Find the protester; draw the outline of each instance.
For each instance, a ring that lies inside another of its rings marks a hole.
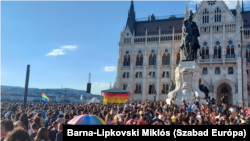
[[[14,129],[13,122],[9,120],[1,120],[1,141],[5,141],[4,140],[8,132],[12,131]]]
[[[49,133],[49,135],[50,141],[55,141],[56,137],[56,135],[58,132],[58,124],[60,123],[56,122],[52,122],[54,123],[52,124],[53,128]]]
[[[32,132],[30,136],[31,140],[34,141],[35,136],[36,138],[37,132],[40,127],[38,124],[34,123],[31,125],[31,130]]]
[[[44,128],[40,128],[37,133],[36,138],[35,136],[34,141],[49,141],[50,140],[49,137],[49,133],[47,128],[43,127]]]
[[[4,141],[31,141],[30,137],[28,133],[25,129],[14,129],[13,131],[8,133]]]

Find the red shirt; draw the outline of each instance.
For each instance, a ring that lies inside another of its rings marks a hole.
[[[147,125],[147,123],[143,122],[145,121],[139,120],[137,124],[138,125]]]

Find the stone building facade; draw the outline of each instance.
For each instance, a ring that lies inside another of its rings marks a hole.
[[[203,78],[199,82],[209,89],[209,96],[216,99],[219,105],[221,102],[221,96],[225,96],[227,103],[231,105],[241,104],[248,107],[250,100],[249,90],[250,80],[249,76],[250,66],[250,11],[245,10],[243,4],[238,1],[235,9],[229,9],[224,1],[202,1],[197,7],[192,20],[198,25],[200,33],[199,41],[200,45],[200,56],[195,60],[203,73]],[[189,14],[187,5],[183,16],[177,16],[173,15],[163,18],[152,15],[146,19],[136,19],[133,0],[128,13],[126,28],[120,33],[119,52],[119,56],[117,66],[117,74],[116,81],[114,85],[115,88],[126,89],[130,91],[131,97],[134,101],[165,101],[168,96],[170,89],[171,82],[175,80],[175,70],[178,65],[185,57],[180,49],[182,34],[182,26],[184,18],[188,18]]]

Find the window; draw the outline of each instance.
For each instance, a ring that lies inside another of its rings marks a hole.
[[[166,60],[167,58],[165,53],[164,52],[162,59],[162,65],[166,65]]]
[[[250,45],[247,45],[246,48],[246,52],[245,56],[246,58],[246,62],[250,62]]]
[[[154,84],[150,84],[149,87],[149,94],[156,94],[155,88]]]
[[[125,55],[124,58],[123,66],[130,66],[130,55]],[[127,50],[126,54],[128,52]]]
[[[207,45],[208,45],[207,42],[205,42],[203,43],[202,52],[202,59],[209,59],[209,49]]]
[[[220,68],[218,67],[216,67],[215,72],[215,74],[220,74]]]
[[[136,84],[136,88],[135,93],[141,93],[141,84]]]
[[[167,72],[167,79],[169,76],[169,72]]]
[[[202,19],[203,23],[209,23],[209,12],[206,8],[203,12],[203,18]]]
[[[221,22],[221,10],[218,8],[216,8],[215,13],[215,19],[214,17],[215,22]]]
[[[134,77],[138,78],[139,76],[139,74],[140,73],[136,72],[136,76]]]
[[[153,72],[153,78],[155,78],[155,72]]]
[[[167,57],[167,65],[170,65],[170,54],[168,52]]]
[[[165,78],[165,72],[163,72],[162,77]]]
[[[221,58],[221,49],[220,42],[217,41],[215,44],[216,46],[214,48],[214,59]]]
[[[169,88],[168,84],[163,84],[163,87],[162,94],[168,94],[169,90]]]
[[[233,74],[233,67],[229,67],[228,70],[228,74]]]
[[[127,72],[127,78],[129,78],[129,72]]]
[[[149,72],[149,78],[152,78],[152,74],[153,73]]]
[[[177,55],[176,64],[179,65],[180,61],[180,53],[178,51]]]
[[[142,72],[139,73],[139,78],[142,78]]]
[[[126,90],[127,86],[127,84],[123,84],[123,90]]]
[[[227,49],[227,53],[226,58],[235,58],[234,49],[233,43],[234,42],[230,41],[228,43]]]
[[[126,78],[126,72],[124,72],[123,77],[124,78]]]
[[[203,74],[208,74],[207,69],[208,68],[203,68]]]
[[[137,54],[136,59],[136,66],[140,66],[143,65],[143,55],[141,54]]]
[[[149,59],[149,65],[156,65],[156,54],[152,54],[154,55],[150,54]]]
[[[153,61],[153,65],[156,65],[156,54],[154,54]]]
[[[140,63],[138,64],[143,65],[143,55],[141,53],[140,58]]]

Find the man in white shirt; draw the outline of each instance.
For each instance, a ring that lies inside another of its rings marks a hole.
[[[201,116],[200,112],[197,112],[196,120],[200,120]]]
[[[193,113],[197,108],[198,107],[194,104],[196,103],[194,102],[191,108],[192,110]]]

